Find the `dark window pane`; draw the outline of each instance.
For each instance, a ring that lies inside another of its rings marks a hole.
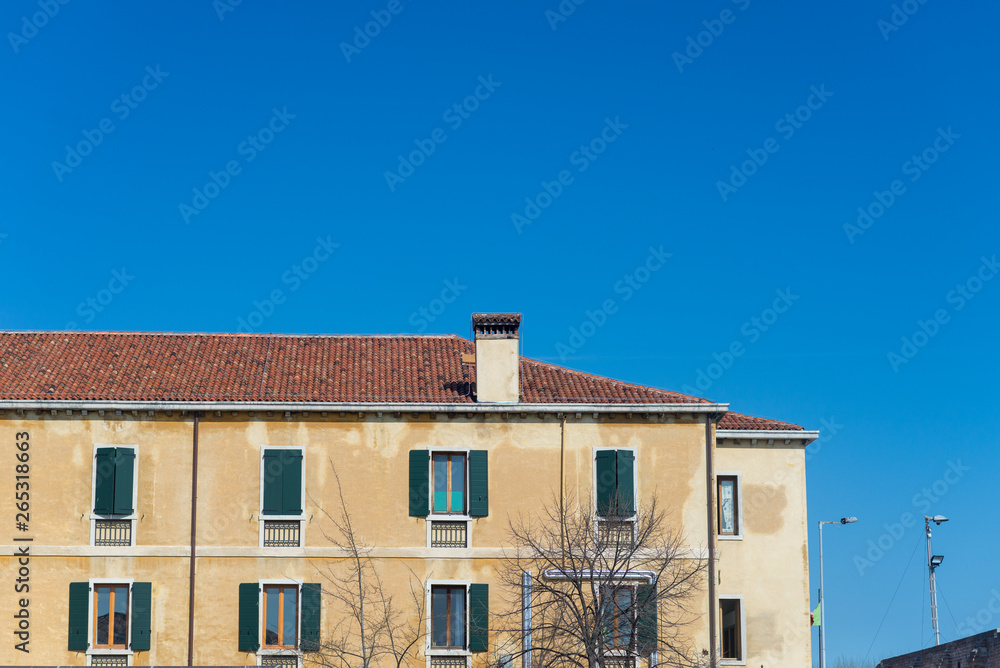
[[[464,587],[452,587],[450,592],[451,604],[451,633],[450,646],[455,647],[465,647],[466,616],[465,609],[466,592]]]
[[[458,513],[464,512],[465,508],[465,455],[453,455],[451,465],[452,469],[451,474],[451,511]]]
[[[720,603],[720,612],[722,632],[722,659],[741,659],[741,625],[739,603],[738,599],[722,599]]]
[[[283,637],[282,644],[288,646],[296,646],[297,618],[298,607],[297,602],[297,597],[298,593],[297,588],[284,588],[284,594]]]
[[[433,454],[434,490],[433,510],[436,512],[447,512],[448,508],[447,489],[448,478],[447,474],[448,462],[448,457],[444,454]]]
[[[114,645],[124,646],[128,644],[127,638],[128,614],[128,602],[129,600],[128,587],[114,587],[114,632],[113,630]]]
[[[266,602],[265,600],[266,610],[265,645],[273,646],[279,644],[279,631],[280,588],[275,587],[267,587],[265,590]]]
[[[97,619],[95,620],[96,628],[96,645],[109,645],[110,599],[111,588],[106,586],[96,586],[97,598]]]
[[[443,647],[448,646],[448,642],[447,623],[448,619],[447,609],[448,599],[447,601],[448,592],[446,587],[432,587],[432,645],[436,647]]]

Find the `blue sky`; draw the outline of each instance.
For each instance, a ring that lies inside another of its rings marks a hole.
[[[940,572],[942,639],[1000,625],[1000,577],[995,568],[999,520],[988,512],[1000,457],[991,414],[998,399],[996,333],[1000,280],[991,281],[997,251],[997,163],[995,5],[922,2],[767,3],[751,0],[682,3],[519,2],[449,6],[411,0],[335,3],[210,0],[102,5],[69,0],[10,0],[0,12],[6,42],[0,62],[8,101],[0,110],[7,133],[0,169],[6,193],[0,227],[0,324],[2,328],[335,333],[468,333],[472,311],[523,311],[525,355],[634,382],[696,392],[743,412],[788,420],[826,433],[807,464],[814,590],[819,586],[815,521],[857,514],[859,525],[825,528],[828,656],[880,657],[931,643],[920,527],[901,525],[907,514],[942,513],[953,519],[935,532],[935,551],[947,555]]]

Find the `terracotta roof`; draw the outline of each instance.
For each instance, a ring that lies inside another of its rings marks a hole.
[[[472,403],[468,388],[474,372],[461,364],[462,353],[474,353],[474,342],[457,336],[359,336],[79,332],[0,332],[0,400],[37,400],[360,402]],[[592,375],[521,357],[522,403],[602,403],[606,404],[707,403],[705,399]],[[719,428],[799,429],[793,425],[729,413]],[[731,416],[749,426],[727,426]]]
[[[717,426],[718,429],[737,430],[803,430],[802,426],[763,418],[750,416],[732,412],[727,412],[719,422]]]

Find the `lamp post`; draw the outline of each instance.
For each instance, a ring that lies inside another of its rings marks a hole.
[[[929,577],[931,617],[935,638],[935,645],[940,645],[940,637],[938,623],[936,594],[935,571],[938,566],[943,562],[943,556],[939,555],[932,555],[931,544],[931,530],[930,523],[933,522],[937,525],[950,520],[942,515],[937,515],[933,516],[925,516],[925,523]]]
[[[855,517],[845,517],[836,522],[832,521],[819,521],[820,575],[821,580],[819,597],[820,599],[820,625],[819,634],[820,656],[820,668],[826,668],[825,630],[827,622],[825,610],[823,571],[823,554],[822,529],[824,524],[839,524],[843,525],[857,522],[859,520]]]

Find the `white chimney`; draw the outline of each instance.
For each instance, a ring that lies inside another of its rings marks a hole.
[[[475,339],[476,361],[476,393],[478,402],[515,403],[519,402],[519,329],[522,315],[505,313],[495,314],[481,314],[473,314],[473,327]]]

